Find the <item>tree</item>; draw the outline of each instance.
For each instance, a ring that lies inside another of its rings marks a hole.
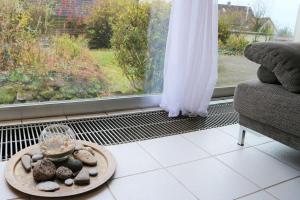
[[[120,12],[112,24],[113,35],[111,40],[112,46],[115,51],[116,58],[120,67],[121,67],[123,72],[130,82],[133,88],[138,91],[141,91],[143,88],[144,79],[149,56],[148,55],[148,44],[147,39],[148,31],[147,33],[150,13],[150,4],[146,2],[142,3],[138,3],[134,0],[134,2],[127,3],[124,7],[124,11]]]
[[[150,2],[133,0],[125,6],[125,10],[119,13],[112,24],[113,32],[112,41],[112,46],[116,53],[116,57],[119,65],[135,90],[139,91],[143,91],[148,93],[161,92],[163,81],[163,75],[164,59],[168,30],[170,11],[170,4],[163,0],[155,0]]]
[[[112,28],[112,23],[116,17],[123,8],[123,6],[125,2],[120,0],[95,0],[90,10],[90,15],[83,21],[86,25],[86,32],[87,36],[90,40],[89,41],[89,47],[93,49],[102,48],[110,48],[111,46],[111,38],[113,33]]]
[[[224,45],[230,36],[230,24],[224,19],[220,17],[218,23],[218,38]]]
[[[283,27],[279,29],[277,35],[281,37],[292,37],[293,35],[293,34],[290,28],[288,27]]]
[[[156,0],[151,3],[150,17],[149,21],[148,30],[148,36],[147,40],[148,44],[148,54],[149,56],[145,74],[144,88],[144,92],[149,93],[157,93],[162,91],[163,83],[163,76],[164,62],[166,46],[168,31],[170,12],[171,8],[170,3],[168,3],[164,0]]]
[[[258,0],[254,3],[253,8],[253,14],[254,16],[252,20],[252,25],[251,29],[253,32],[260,33],[267,35],[272,35],[274,34],[274,30],[270,22],[273,23],[269,20],[271,19],[267,17],[266,16],[267,7],[265,2],[260,0],[259,2]],[[257,36],[259,35],[255,35],[255,37],[254,41],[257,41]]]

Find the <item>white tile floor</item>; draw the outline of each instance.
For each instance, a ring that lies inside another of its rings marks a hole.
[[[228,200],[232,199],[249,200],[295,200],[300,199],[300,152],[272,140],[256,133],[252,134],[247,131],[246,140],[247,144],[243,149],[235,143],[238,130],[238,125],[224,127],[151,140],[107,147],[115,157],[118,163],[116,173],[112,180],[105,186],[91,193],[71,199],[128,200],[217,200]],[[11,190],[0,175],[0,199],[22,198],[27,199],[40,199],[22,195]],[[0,163],[0,169],[3,173],[5,163]]]

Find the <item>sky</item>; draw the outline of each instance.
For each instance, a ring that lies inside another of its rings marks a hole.
[[[266,16],[271,18],[278,29],[279,28],[289,27],[291,31],[294,31],[299,8],[300,4],[300,0],[218,0],[219,3],[225,4],[229,1],[230,1],[232,5],[237,5],[252,6],[256,4],[254,3],[260,2],[264,2],[266,9]]]

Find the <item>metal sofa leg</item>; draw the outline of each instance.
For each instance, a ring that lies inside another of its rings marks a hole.
[[[244,127],[242,126],[240,126],[239,132],[238,145],[243,146],[244,146],[245,137],[246,131]]]

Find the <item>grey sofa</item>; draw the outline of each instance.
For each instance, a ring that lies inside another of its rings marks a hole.
[[[259,81],[250,81],[238,85],[235,91],[234,102],[234,106],[240,117],[239,121],[240,127],[239,144],[244,145],[246,130],[251,129],[298,150],[300,150],[300,94],[292,93],[285,89],[280,85],[263,83]]]

